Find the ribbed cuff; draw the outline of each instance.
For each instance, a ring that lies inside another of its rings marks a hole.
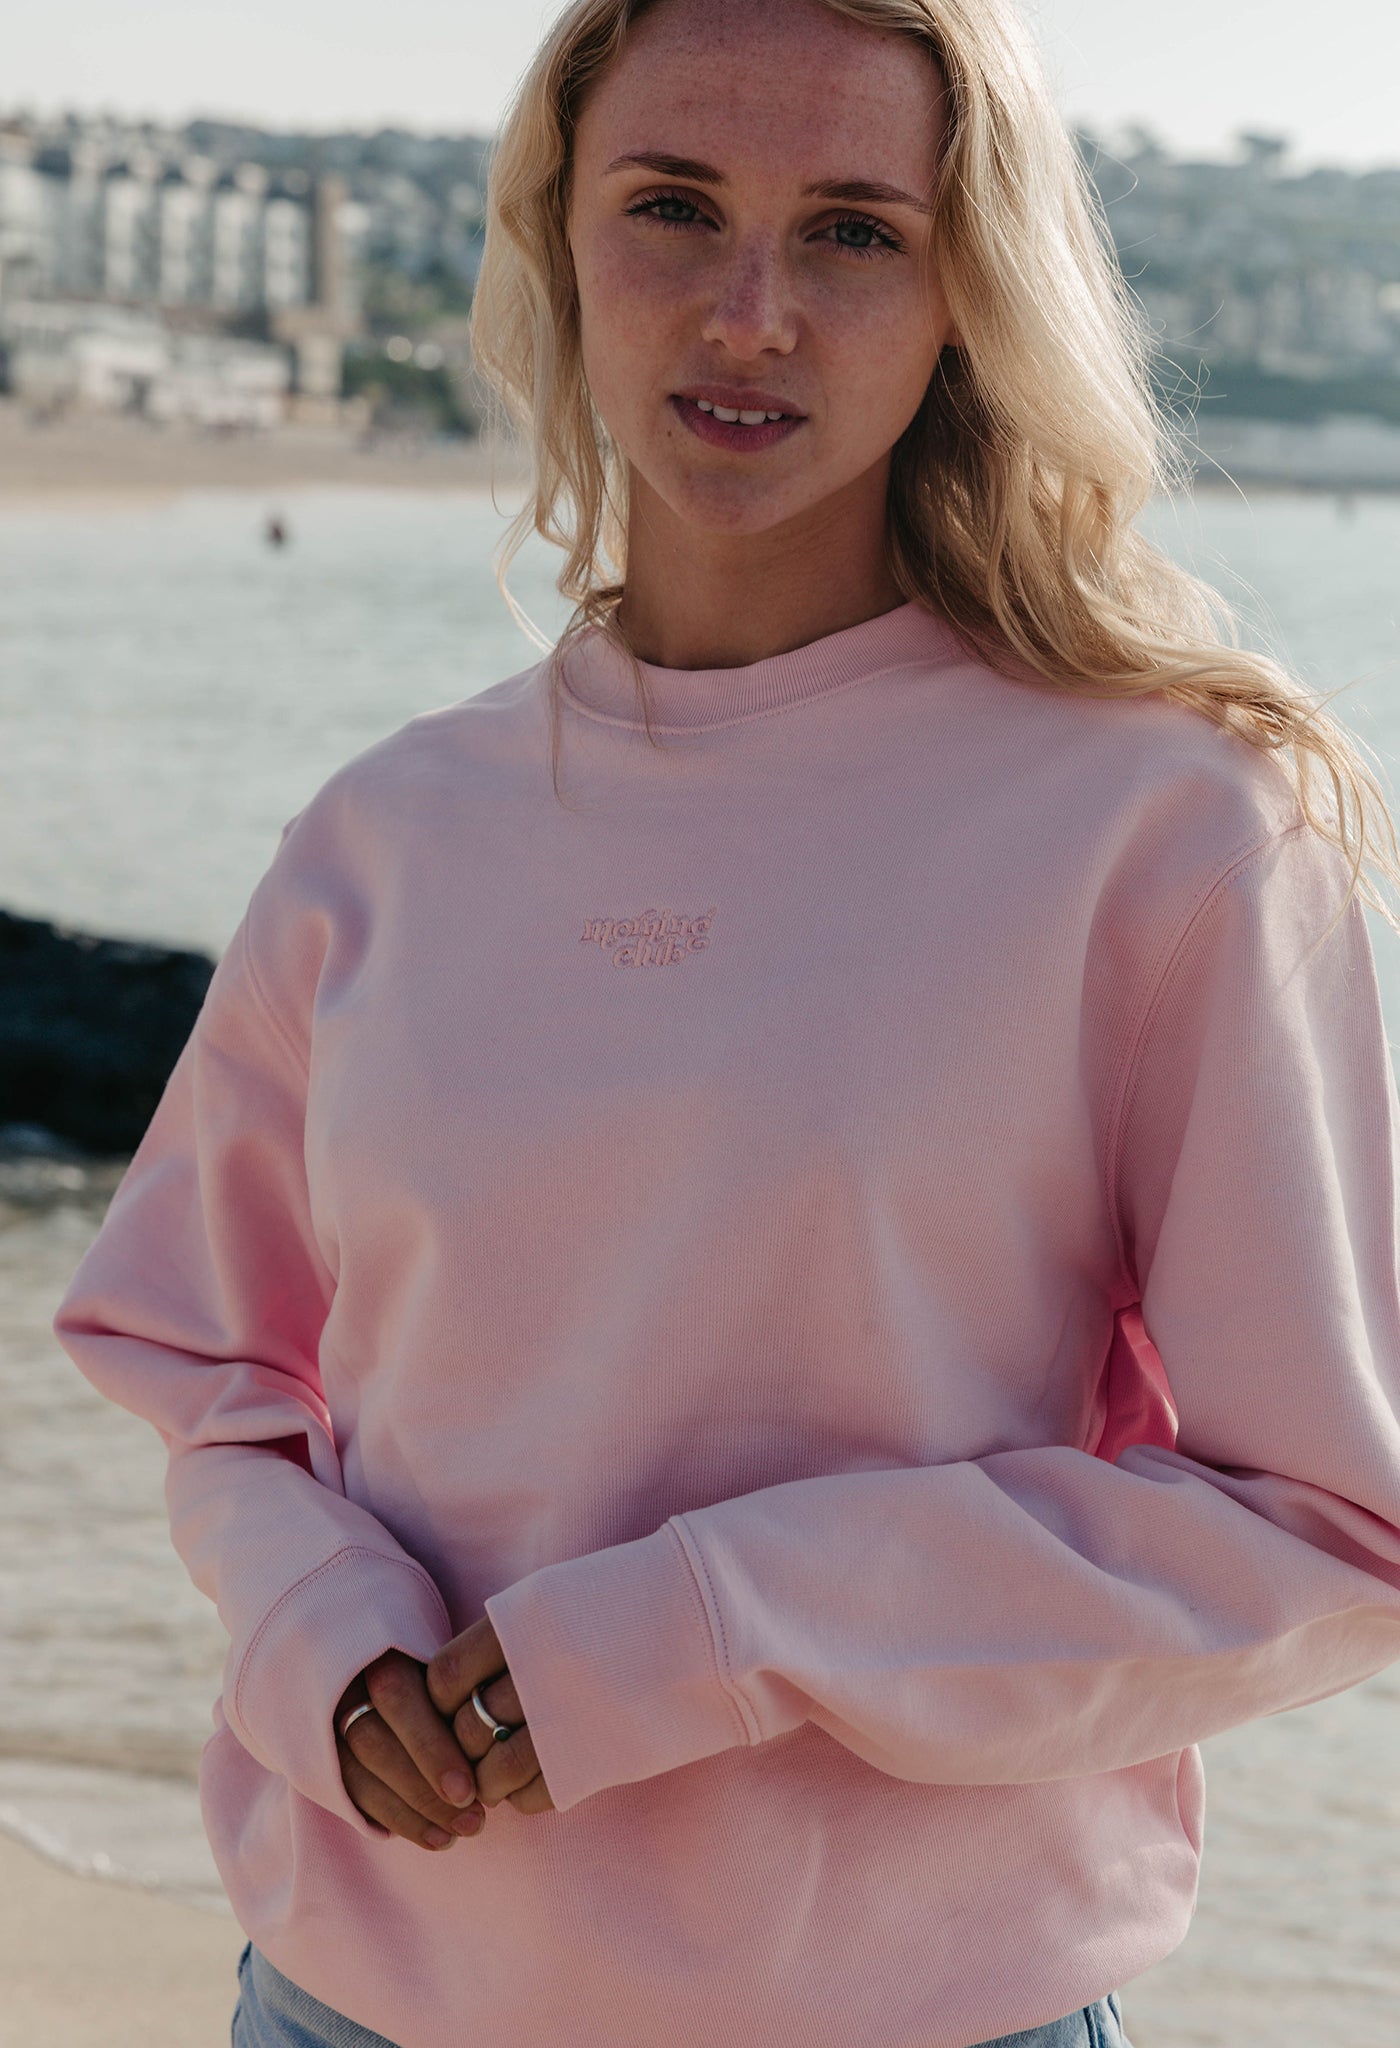
[[[230,1728],[249,1752],[299,1791],[367,1836],[384,1837],[388,1832],[360,1812],[344,1790],[332,1716],[351,1678],[391,1647],[425,1664],[453,1632],[445,1604],[427,1573],[410,1560],[392,1558],[362,1545],[347,1546],[287,1589],[260,1623],[223,1698]]]
[[[680,1535],[669,1521],[650,1536],[541,1568],[483,1603],[504,1650],[552,1802],[560,1812],[610,1785],[639,1781],[756,1739],[737,1698],[723,1682],[707,1612]]]

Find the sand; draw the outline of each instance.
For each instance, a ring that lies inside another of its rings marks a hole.
[[[28,403],[0,395],[0,501],[101,501],[113,510],[125,499],[148,501],[195,489],[267,489],[328,485],[436,490],[489,489],[493,481],[507,489],[525,477],[528,463],[518,446],[503,440],[424,438],[406,430],[369,436],[359,424],[288,423],[271,430],[202,429],[186,423],[157,424],[136,416],[84,411],[42,423]],[[1237,492],[1245,483],[1251,496],[1308,488],[1340,492],[1400,488],[1400,429],[1379,449],[1383,428],[1368,420],[1336,421],[1320,429],[1229,419],[1199,422],[1198,438],[1210,454],[1196,476],[1195,490]]]
[[[291,424],[272,430],[229,433],[183,425],[156,425],[130,415],[79,413],[42,424],[29,408],[13,398],[0,398],[0,498],[42,498],[48,501],[168,497],[190,489],[231,488],[272,490],[299,485],[353,485],[361,488],[488,489],[493,479],[507,486],[524,475],[523,459],[509,444],[468,440],[422,439],[403,433],[368,440],[358,428]]]
[[[236,1993],[236,1965],[245,1937],[231,1915],[218,1915],[124,1886],[71,1875],[0,1835],[0,2038],[8,2048],[227,2048]]]
[[[1346,1698],[1266,1722],[1270,1739],[1258,1746],[1243,1729],[1205,1745],[1214,1773],[1205,1871],[1197,1919],[1179,1950],[1122,1987],[1123,2022],[1133,2048],[1393,2048],[1400,1997],[1400,1945],[1394,1836],[1396,1779],[1393,1767],[1368,1777],[1347,1766],[1363,1724],[1394,1716],[1396,1691],[1374,1680]],[[243,1935],[231,1916],[60,1868],[0,1834],[0,2042],[7,2048],[227,2048]]]

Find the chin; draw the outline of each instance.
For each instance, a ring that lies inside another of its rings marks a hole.
[[[718,534],[739,536],[760,534],[793,519],[821,501],[822,493],[808,490],[795,491],[790,484],[766,483],[756,477],[722,476],[699,477],[694,474],[677,479],[657,494],[663,497],[676,517],[687,525]]]

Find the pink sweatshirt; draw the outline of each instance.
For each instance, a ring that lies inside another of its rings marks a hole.
[[[729,671],[649,671],[661,749],[639,728],[626,666],[597,634],[569,657],[558,803],[551,788],[542,665],[409,722],[338,769],[283,830],[140,1147],[54,1322],[82,1373],[163,1435],[174,1546],[227,1625],[230,1651],[200,1781],[213,1850],[242,1928],[285,1975],[402,2048],[958,2048],[1066,2015],[1145,1971],[1185,1937],[1203,1838],[1202,1737],[1339,1692],[1400,1658],[1399,1112],[1361,907],[1309,954],[1341,898],[1343,862],[1303,824],[1280,766],[1181,706],[1062,695],[995,674],[910,604],[800,649]],[[341,1786],[331,1712],[351,1676],[390,1645],[423,1660],[486,1608],[504,1646],[557,1811],[491,1810],[481,1836],[431,1856],[363,1819]],[[304,1438],[310,1470],[272,1444]]]

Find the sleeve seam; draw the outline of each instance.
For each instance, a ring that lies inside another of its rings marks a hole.
[[[706,1563],[693,1538],[685,1527],[683,1515],[671,1517],[665,1525],[677,1542],[701,1606],[714,1677],[727,1704],[738,1721],[743,1741],[750,1746],[761,1739],[761,1730],[751,1708],[731,1675],[727,1642],[722,1617]]]
[[[441,1594],[426,1571],[413,1560],[390,1555],[363,1544],[347,1544],[304,1574],[282,1592],[259,1622],[241,1659],[234,1687],[233,1707],[240,1725],[245,1725],[242,1705],[248,1674],[256,1652],[264,1636],[284,1607],[314,1581],[351,1557],[369,1557],[378,1563],[397,1566],[407,1571],[431,1592],[450,1628],[450,1621]]]
[[[1311,829],[1306,820],[1298,820],[1242,850],[1224,869],[1205,883],[1175,935],[1166,944],[1161,964],[1155,973],[1135,1028],[1127,1040],[1106,1135],[1104,1167],[1105,1196],[1113,1234],[1119,1273],[1125,1285],[1132,1281],[1118,1197],[1122,1142],[1144,1048],[1179,961],[1190,940],[1226,887],[1254,860],[1295,835]]]

